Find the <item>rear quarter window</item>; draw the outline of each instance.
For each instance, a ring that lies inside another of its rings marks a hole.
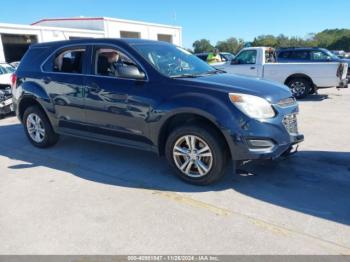
[[[31,48],[27,51],[22,59],[17,71],[41,71],[40,67],[43,62],[49,54],[50,51],[48,47],[34,47],[36,48]]]
[[[290,57],[290,53],[292,52],[289,51],[281,51],[283,52],[279,52],[278,57],[278,58],[285,59],[289,58]]]
[[[291,58],[301,60],[309,60],[310,58],[310,52],[307,50],[297,50],[299,51],[294,51],[291,56]]]

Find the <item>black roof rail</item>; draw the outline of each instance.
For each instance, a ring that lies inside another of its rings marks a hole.
[[[317,49],[321,47],[313,46],[305,46],[307,47],[303,46],[305,47],[281,47],[277,48],[280,50],[285,49]]]

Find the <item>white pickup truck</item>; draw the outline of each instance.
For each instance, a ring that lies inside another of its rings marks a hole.
[[[229,73],[242,75],[280,82],[288,86],[296,98],[305,98],[308,94],[316,92],[317,88],[330,87],[344,87],[347,83],[347,79],[346,79],[348,67],[346,63],[333,62],[321,63],[276,63],[275,60],[274,50],[272,48],[264,47],[251,47],[242,49],[232,61],[223,65],[214,65],[216,68],[224,70]]]

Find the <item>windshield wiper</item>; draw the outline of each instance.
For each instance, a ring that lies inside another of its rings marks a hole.
[[[225,71],[220,69],[216,69],[214,70],[208,71],[202,74],[215,74],[224,73],[228,73]]]
[[[200,74],[197,74],[201,76],[209,75],[220,74],[227,73],[226,71],[219,69],[214,69],[216,70],[212,70],[205,72],[204,72]]]
[[[216,70],[211,70],[206,72],[195,74],[184,74],[174,75],[170,77],[172,78],[194,78],[201,77],[207,75],[226,73],[227,73],[226,71],[219,69],[214,69]]]
[[[194,78],[199,77],[202,75],[194,74],[181,74],[177,75],[169,76],[172,78]]]

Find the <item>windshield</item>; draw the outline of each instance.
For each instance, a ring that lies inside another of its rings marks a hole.
[[[4,65],[0,65],[1,69],[0,70],[1,71],[5,74],[7,73],[11,73],[15,72],[15,68],[9,65],[3,64]]]
[[[323,51],[330,57],[334,59],[338,59],[338,57],[334,54],[328,50],[326,49],[322,49],[322,51]]]
[[[217,72],[217,70],[189,52],[179,47],[172,45],[162,44],[154,43],[156,44],[149,43],[145,44],[136,44],[132,46],[160,73],[169,77],[193,77],[211,73],[213,72]]]

